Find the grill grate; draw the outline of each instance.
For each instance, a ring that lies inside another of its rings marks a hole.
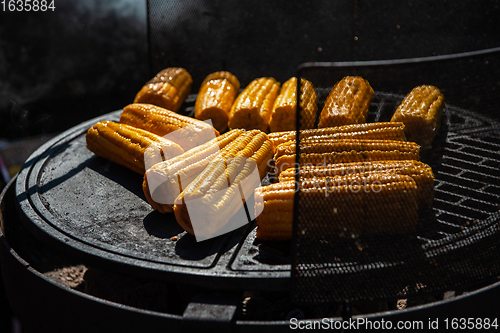
[[[396,236],[366,236],[350,234],[327,237],[320,235],[329,233],[331,228],[320,213],[308,210],[308,198],[299,191],[296,196],[294,238],[292,245],[292,295],[297,303],[320,303],[385,299],[451,290],[497,274],[499,270],[497,245],[498,239],[498,223],[500,215],[500,123],[492,118],[448,104],[443,111],[443,122],[431,149],[421,153],[421,160],[432,167],[435,177],[435,197],[432,207],[419,212],[419,223],[414,233]],[[376,92],[368,113],[367,122],[388,121],[404,97],[403,94]],[[314,82],[320,82],[316,88],[320,111],[331,87],[313,78],[324,78],[328,73],[322,74],[313,65],[310,71],[304,70],[304,76]],[[356,75],[374,75],[374,83],[380,78],[374,72],[379,71],[382,78],[386,75],[382,66],[371,71],[364,68],[349,67],[336,69],[342,73],[357,70]],[[303,237],[303,231],[317,226],[320,233]],[[325,200],[324,207],[329,209]]]

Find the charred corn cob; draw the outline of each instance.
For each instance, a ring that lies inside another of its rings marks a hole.
[[[253,80],[238,96],[232,106],[229,117],[229,128],[233,129],[237,128],[250,130],[251,129],[258,129],[264,132],[268,131],[271,114],[274,103],[279,92],[279,88],[280,84],[273,78],[264,77]]]
[[[87,132],[86,136],[87,148],[91,151],[98,155],[114,162],[122,165],[140,174],[144,174],[145,170],[145,158],[156,161],[161,161],[168,160],[183,153],[183,149],[178,145],[171,141],[147,131],[123,124],[116,123],[111,121],[101,121],[90,128]]]
[[[178,111],[185,100],[191,91],[192,79],[191,75],[183,68],[174,67],[170,67],[159,72],[155,77],[145,84],[137,94],[134,100],[134,103],[146,103],[156,105],[172,111]]]
[[[229,72],[222,71],[213,73],[207,76],[201,85],[195,105],[195,118],[202,120],[210,119],[213,125],[219,132],[223,132],[228,128],[229,114],[234,101],[239,92],[240,84],[237,78]]]
[[[337,83],[330,92],[326,100],[319,119],[318,128],[323,128],[341,125],[362,123],[366,121],[367,114],[374,92],[368,81],[360,77],[352,76],[347,76]]]
[[[299,135],[301,139],[317,138],[342,139],[376,139],[393,140],[406,141],[404,130],[404,124],[399,122],[376,122],[374,123],[367,123],[347,125],[315,129],[301,130]],[[269,138],[273,143],[276,148],[280,143],[296,141],[296,131],[287,131],[285,132],[273,132],[269,134]]]
[[[300,165],[324,165],[338,163],[375,161],[386,160],[419,160],[419,147],[416,143],[412,142],[389,140],[351,139],[342,139],[333,141],[302,140],[300,148]],[[275,172],[276,176],[286,169],[295,165],[296,161],[296,144],[293,142],[280,144],[275,150]]]
[[[444,96],[437,87],[427,85],[423,85],[415,88],[407,95],[397,109],[391,120],[392,121],[403,122],[405,125],[405,132],[408,140],[416,142],[424,149],[428,148],[431,144],[440,126],[443,108],[445,104],[444,100]]]
[[[297,77],[292,77],[283,84],[280,92],[274,104],[270,120],[269,127],[271,132],[291,131],[296,129],[296,120],[297,98],[296,94],[297,86]],[[300,97],[301,103],[300,107],[301,117],[301,129],[306,129],[313,128],[316,117],[317,107],[317,99],[315,90],[311,82],[301,77],[300,91],[301,95]]]
[[[272,144],[268,139],[266,134],[256,130],[238,145],[243,149],[235,151],[234,155],[228,152],[221,154],[219,158],[208,165],[182,192],[175,201],[174,210],[177,222],[189,233],[204,238],[213,234],[222,227],[226,226],[228,222],[241,208],[246,199],[253,194],[253,190],[260,184],[260,180],[265,176],[269,168],[268,163],[273,153]],[[246,214],[242,222],[246,225],[247,219]],[[256,176],[252,181],[251,177],[254,171]],[[188,202],[195,202],[194,206],[189,206]],[[200,220],[196,216],[204,217]],[[202,213],[197,215],[196,210]],[[195,221],[191,220],[194,215]]]
[[[185,151],[202,144],[210,140],[219,135],[219,132],[210,125],[202,121],[178,114],[172,111],[150,104],[135,103],[127,105],[124,109],[120,117],[120,123],[126,124],[152,132],[160,136],[165,136],[169,139],[179,144]]]
[[[388,161],[360,162],[329,164],[331,165],[309,166],[301,166],[299,169],[299,176],[301,180],[313,178],[331,178],[337,176],[360,174],[366,175],[376,173],[383,173],[407,175],[413,178],[417,186],[417,202],[419,209],[431,206],[434,196],[434,176],[431,167],[423,162],[411,160],[390,160]],[[295,168],[290,168],[280,173],[279,182],[295,181]]]
[[[410,232],[416,227],[418,220],[417,202],[415,198],[417,186],[412,178],[406,175],[376,173],[367,175],[358,174],[316,179],[304,179],[299,184],[299,192],[295,194],[296,184],[292,181],[268,185],[255,190],[256,211],[262,212],[257,217],[257,238],[264,240],[286,240],[292,237],[293,211],[293,206],[295,195],[300,195],[299,210],[315,211],[310,215],[313,219],[306,229],[298,232],[329,236],[336,236],[356,234],[361,235],[401,234]]]

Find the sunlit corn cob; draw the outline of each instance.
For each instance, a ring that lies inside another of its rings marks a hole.
[[[145,170],[145,158],[152,160],[168,160],[185,152],[178,144],[150,132],[130,126],[110,121],[101,121],[90,128],[87,132],[86,136],[87,148],[91,151],[98,155],[114,162],[122,165],[140,174],[144,174]]]
[[[268,162],[273,156],[272,144],[268,139],[266,134],[258,130],[254,130],[252,134],[246,137],[245,141],[238,144],[242,149],[234,153],[223,154],[207,166],[182,192],[175,201],[174,210],[177,222],[188,232],[193,235],[202,236],[211,235],[220,228],[226,226],[228,222],[241,208],[246,199],[252,195],[255,188],[260,185],[260,181],[266,174],[269,168]],[[203,217],[203,221],[192,221],[191,216],[201,216],[192,209],[200,211]],[[194,206],[189,207],[185,201],[198,200]],[[245,213],[243,224],[248,222]],[[250,179],[254,174],[256,179]]]
[[[165,162],[156,164],[146,172],[143,187],[146,198],[153,208],[163,213],[172,212],[174,202],[178,195],[216,158],[225,158],[235,156],[241,151],[252,148],[247,146],[252,139],[259,131],[246,131],[237,129],[229,131],[207,143],[200,146],[196,147],[173,159]],[[259,172],[262,178],[268,169],[259,169]],[[272,151],[272,144],[269,140],[270,145]],[[268,160],[272,158],[272,153]]]
[[[405,141],[404,124],[399,122],[376,122],[372,123],[368,123],[345,125],[315,129],[300,130],[300,139],[316,138],[321,137],[335,139],[375,139],[394,140]],[[285,132],[273,132],[269,134],[269,138],[273,143],[276,148],[280,143],[296,141],[296,131],[287,131]]]
[[[411,177],[415,180],[417,187],[417,202],[419,209],[431,206],[434,196],[434,176],[431,167],[423,162],[411,160],[391,160],[387,161],[360,162],[329,164],[331,165],[309,166],[300,166],[299,173],[300,180],[315,178],[329,178],[337,176],[360,174],[366,175],[376,173],[385,173],[407,175]],[[279,174],[279,182],[295,181],[296,168],[289,168]]]
[[[250,130],[251,129],[258,129],[266,133],[269,128],[269,122],[273,106],[279,91],[280,84],[274,78],[268,77],[264,77],[253,80],[238,96],[232,106],[229,117],[229,128],[233,129],[237,128]]]
[[[156,105],[172,111],[178,111],[185,100],[191,91],[192,79],[191,75],[183,68],[171,67],[160,71],[155,77],[145,84],[135,97],[134,103],[146,103]]]
[[[232,130],[206,143],[191,149],[180,155],[168,161],[154,165],[145,174],[143,185],[143,190],[149,204],[155,209],[162,213],[172,212],[173,204],[176,198],[184,188],[188,186],[190,182],[198,176],[213,159],[220,155],[222,150],[235,141],[244,131],[240,130]]]
[[[360,162],[387,160],[419,160],[419,146],[413,142],[390,140],[350,139],[342,139],[333,141],[302,140],[300,147],[300,165],[324,165],[337,163]],[[296,160],[296,144],[292,142],[280,144],[275,150],[275,175],[278,176],[283,171],[290,167],[294,167]]]
[[[407,95],[398,107],[391,120],[392,121],[403,122],[405,125],[405,132],[408,140],[416,142],[424,149],[428,148],[431,144],[440,126],[443,108],[445,107],[444,96],[437,87],[429,85],[423,85],[415,88]]]
[[[208,81],[213,80],[223,79],[228,80],[230,84],[234,87],[237,92],[239,92],[240,87],[240,83],[236,76],[233,74],[227,71],[218,71],[207,75],[202,83],[202,85]]]
[[[303,215],[307,213],[310,219],[307,228],[297,230],[303,237],[309,235],[324,236],[379,235],[402,234],[410,232],[416,227],[418,220],[417,202],[415,196],[417,187],[414,180],[410,176],[404,175],[375,173],[368,175],[359,174],[317,179],[306,179],[300,182],[298,213]],[[277,183],[255,189],[256,212],[262,212],[257,217],[257,238],[264,240],[287,240],[292,238],[293,210],[296,186],[294,181]]]
[[[367,113],[373,97],[374,92],[368,81],[360,77],[352,76],[345,77],[334,86],[327,97],[319,118],[318,128],[331,127],[341,125],[362,123],[366,121]]]
[[[210,140],[219,135],[219,132],[210,125],[202,121],[189,117],[181,115],[167,109],[150,104],[136,103],[127,105],[124,109],[120,117],[120,123],[126,124],[149,131],[161,136],[167,136],[167,138],[179,144],[185,151],[202,144]]]
[[[229,72],[225,71],[220,71],[208,75],[202,83],[195,103],[195,118],[202,120],[210,119],[213,125],[219,132],[223,132],[228,128],[229,114],[234,101],[239,92],[240,84],[237,78]]]
[[[271,132],[291,131],[296,129],[297,95],[297,77],[292,77],[283,84],[280,92],[274,104],[270,119],[269,128]],[[306,129],[313,128],[316,117],[317,107],[317,99],[315,90],[311,82],[301,77],[300,91],[301,95],[300,97],[301,103],[300,107],[301,117],[301,129]]]

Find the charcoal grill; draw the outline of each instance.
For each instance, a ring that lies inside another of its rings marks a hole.
[[[255,224],[251,223],[231,233],[199,243],[176,224],[173,216],[159,214],[151,209],[143,197],[141,177],[122,167],[92,154],[85,147],[85,131],[100,119],[118,120],[121,109],[68,130],[39,148],[27,161],[17,177],[16,194],[23,222],[27,229],[45,244],[79,258],[88,264],[146,279],[191,285],[214,291],[234,292],[243,290],[292,292],[298,303],[322,303],[324,299],[315,296],[315,278],[294,276],[297,266],[305,263],[295,261],[293,243],[262,242],[255,238]],[[372,300],[426,294],[426,289],[401,291],[409,285],[422,283],[434,294],[464,288],[498,276],[498,233],[500,185],[498,181],[500,154],[500,128],[497,120],[454,105],[450,102],[444,110],[443,124],[433,147],[421,157],[434,168],[436,196],[432,211],[425,212],[415,238],[388,239],[400,250],[386,253],[391,261],[374,261],[369,257],[328,267],[339,274],[331,281],[343,283],[341,298],[348,301]],[[377,90],[369,114],[368,121],[383,121],[388,119],[405,95]],[[398,64],[386,68],[380,63],[357,63],[341,69],[347,71],[398,71]],[[410,278],[402,272],[415,273],[414,267],[408,267],[403,249],[418,255],[419,276]],[[190,95],[181,112],[191,116],[196,95]],[[325,71],[324,64],[306,64],[299,71]],[[455,57],[434,59],[422,59],[423,63],[449,62],[456,62]],[[464,57],[497,57],[499,49],[483,54],[471,54]],[[318,95],[324,97],[329,89],[318,87]],[[373,281],[387,281],[381,290]],[[300,288],[308,288],[305,301]],[[340,66],[329,64],[328,68],[333,71]],[[322,286],[330,280],[321,278]],[[370,280],[371,289],[363,287]],[[404,62],[405,66],[411,66],[413,62]],[[375,87],[377,81],[374,75],[372,81]]]
[[[487,50],[442,56],[385,61],[305,63],[295,69],[278,60],[252,68],[244,66],[242,83],[260,75],[270,75],[270,68],[280,68],[281,81],[292,75],[308,78],[315,85],[321,104],[333,84],[345,75],[360,75],[368,79],[376,91],[367,121],[387,121],[409,89],[421,83],[434,84],[442,89],[447,99],[442,126],[433,146],[421,159],[432,166],[436,177],[435,187],[436,195],[432,209],[422,213],[417,231],[408,237],[384,239],[404,250],[396,252],[368,239],[359,240],[381,252],[358,258],[345,249],[352,249],[353,241],[341,239],[334,257],[312,275],[301,275],[302,267],[318,260],[310,254],[318,250],[324,253],[325,247],[295,234],[292,242],[262,242],[255,238],[255,221],[231,233],[199,243],[176,224],[172,215],[162,215],[151,210],[142,193],[142,178],[122,167],[95,156],[85,148],[85,131],[100,119],[118,120],[120,109],[70,129],[41,146],[26,162],[16,179],[2,195],[2,214],[35,236],[41,244],[92,266],[152,281],[164,281],[202,290],[207,297],[193,298],[182,314],[167,314],[143,311],[63,289],[60,293],[78,304],[93,304],[104,311],[149,320],[157,329],[168,323],[179,329],[179,322],[196,323],[214,321],[238,331],[251,331],[254,327],[287,330],[289,321],[239,321],[234,319],[235,299],[244,291],[289,293],[297,307],[340,303],[338,318],[356,317],[353,307],[359,304],[433,295],[442,296],[448,292],[474,291],[469,295],[431,303],[404,311],[372,312],[370,318],[429,318],[437,313],[467,316],[498,315],[488,304],[498,296],[499,252],[497,247],[499,234],[500,203],[500,126],[494,107],[500,86],[498,77],[500,49]],[[164,38],[166,26],[155,27],[150,21],[150,45],[152,74],[167,65],[182,65],[183,60],[166,51],[188,45],[192,59],[186,67],[199,80],[213,70],[234,68],[246,51],[234,46],[241,31],[225,37],[232,43],[213,44],[214,40],[196,37],[199,43],[182,42],[183,37],[195,35],[186,16],[183,28],[175,31],[180,40]],[[28,276],[49,291],[58,287],[32,270],[26,271],[27,264],[9,245],[2,237],[2,255],[20,275]],[[322,60],[321,52],[305,42],[304,54],[295,54],[292,62],[297,63],[313,58]],[[162,3],[149,1],[149,18],[164,19]],[[299,198],[294,230],[298,231],[310,213],[301,211]],[[180,113],[192,116],[196,94],[189,96]],[[202,24],[207,13],[197,10],[191,18],[198,18]],[[210,45],[220,46],[215,52],[200,54]],[[227,61],[214,61],[222,50],[227,54]],[[297,244],[312,250],[300,256]],[[10,286],[21,288],[10,276],[6,281]],[[205,317],[215,308],[220,318]],[[276,48],[270,48],[265,56],[276,55]],[[214,8],[231,11],[215,1]],[[407,261],[412,254],[417,254],[417,261]],[[227,24],[234,22],[221,12]],[[297,5],[292,11],[307,10]],[[271,174],[263,183],[273,181]]]

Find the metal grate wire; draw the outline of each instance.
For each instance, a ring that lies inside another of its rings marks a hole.
[[[432,166],[435,177],[435,197],[432,208],[419,212],[419,223],[414,233],[396,236],[379,236],[341,235],[337,237],[323,237],[320,233],[328,234],[329,228],[320,213],[308,210],[311,203],[299,191],[296,195],[296,210],[292,250],[292,295],[295,302],[308,304],[364,301],[378,299],[391,299],[445,291],[476,282],[500,272],[498,248],[500,208],[500,124],[497,120],[448,104],[443,113],[443,123],[431,150],[423,152],[420,160]],[[369,111],[367,122],[388,121],[404,97],[400,94],[376,92]],[[319,111],[330,87],[318,87]],[[303,236],[303,231],[315,225],[320,234]]]

